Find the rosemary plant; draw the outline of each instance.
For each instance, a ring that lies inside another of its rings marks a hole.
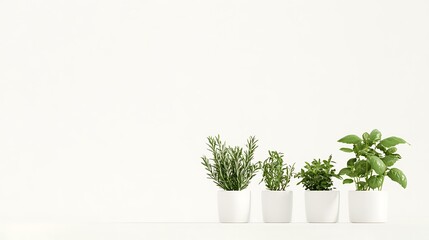
[[[212,179],[217,186],[228,191],[239,191],[247,188],[251,180],[256,174],[256,173],[260,168],[260,163],[251,163],[254,157],[254,153],[257,147],[257,140],[252,136],[247,140],[246,149],[236,146],[235,147],[227,146],[225,142],[222,142],[219,135],[215,137],[208,137],[208,148],[213,158],[209,158],[205,156],[202,157],[202,163],[207,171],[208,179]]]

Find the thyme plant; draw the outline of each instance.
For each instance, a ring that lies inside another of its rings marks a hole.
[[[289,165],[284,163],[283,160],[284,154],[276,151],[269,151],[269,156],[262,164],[262,171],[263,177],[261,182],[265,182],[265,185],[268,190],[275,191],[284,191],[289,185],[290,181],[293,177],[294,165]]]
[[[333,165],[334,161],[332,161],[332,154],[327,160],[323,160],[318,159],[318,160],[314,159],[311,163],[306,162],[304,168],[300,169],[302,170],[294,176],[298,178],[301,178],[301,181],[297,185],[302,184],[306,190],[317,191],[329,191],[335,189],[333,186],[333,178],[341,179],[340,175],[336,173]]]
[[[341,148],[340,150],[348,153],[352,153],[356,156],[347,161],[347,167],[340,170],[340,175],[347,175],[349,178],[343,180],[343,184],[349,184],[354,182],[357,191],[382,190],[385,176],[398,183],[405,189],[407,185],[407,179],[404,173],[399,168],[393,168],[393,165],[402,158],[400,154],[397,153],[396,145],[408,143],[404,139],[394,136],[383,139],[380,131],[375,129],[370,133],[364,132],[361,138],[355,135],[348,135],[337,141],[339,142],[348,144],[352,144],[352,148]]]
[[[251,180],[256,174],[256,173],[260,168],[260,163],[251,163],[254,157],[254,153],[257,147],[257,139],[252,135],[247,141],[246,148],[244,151],[242,147],[236,146],[234,147],[225,145],[227,144],[221,141],[219,134],[218,136],[214,137],[209,136],[207,145],[212,157],[210,158],[203,156],[202,159],[202,163],[207,171],[208,179],[212,179],[217,186],[227,191],[239,191],[247,188]]]

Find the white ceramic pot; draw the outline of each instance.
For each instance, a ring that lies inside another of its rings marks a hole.
[[[287,223],[291,222],[292,211],[293,201],[293,191],[270,191],[262,191],[261,195],[262,205],[263,218],[264,222],[271,223]]]
[[[305,191],[305,202],[306,214],[307,222],[314,223],[334,223],[338,221],[340,192],[338,191]]]
[[[250,191],[246,190],[238,191],[228,191],[220,190],[218,193],[218,205],[219,221],[223,223],[242,223],[249,222],[250,213],[251,195]]]
[[[388,193],[384,191],[349,191],[348,198],[349,216],[350,222],[357,223],[386,222],[388,213]]]

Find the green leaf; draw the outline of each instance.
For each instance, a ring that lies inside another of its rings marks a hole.
[[[382,160],[376,156],[370,156],[369,158],[369,162],[372,168],[378,174],[383,174],[386,170],[386,166]]]
[[[399,144],[403,144],[408,143],[403,139],[398,137],[394,137],[393,135],[393,137],[389,137],[385,139],[384,139],[379,143],[382,145],[387,148],[395,146]]]
[[[383,176],[371,176],[368,180],[368,185],[371,189],[375,189],[381,187],[381,186],[383,183]]]
[[[370,141],[370,135],[366,132],[362,135],[362,139],[363,139],[365,143],[369,143]]]
[[[371,169],[371,165],[366,161],[362,160],[356,162],[354,168],[355,166],[355,173],[359,176],[365,175]]]
[[[297,184],[302,184],[306,190],[331,190],[334,188],[332,179],[337,178],[341,179],[339,175],[336,172],[334,168],[334,162],[331,160],[332,156],[330,156],[327,160],[315,159],[310,163],[306,161],[305,165],[298,174],[294,176],[302,180]]]
[[[363,140],[359,137],[355,135],[348,135],[338,140],[338,142],[349,144],[356,144],[362,141]]]
[[[268,151],[269,157],[264,161],[259,163],[258,167],[262,167],[262,179],[260,183],[265,182],[266,189],[273,191],[278,191],[285,190],[289,185],[291,179],[293,175],[294,168],[294,164],[291,165],[285,164],[283,160],[284,154],[276,151]]]
[[[397,148],[396,147],[392,147],[388,149],[387,152],[391,154],[395,153],[397,150]]]
[[[340,148],[340,150],[344,152],[349,152],[347,153],[352,152],[353,152],[353,149],[347,148]]]
[[[388,151],[387,150],[387,148],[380,144],[378,144],[377,143],[376,148],[384,152]]]
[[[351,173],[351,169],[349,168],[344,168],[340,170],[339,175],[349,175]]]
[[[388,176],[394,181],[398,183],[404,188],[408,187],[407,186],[407,179],[403,172],[399,169],[395,168],[391,168],[387,175]]]
[[[398,157],[394,155],[388,155],[383,158],[382,159],[382,160],[385,164],[388,168],[389,167],[393,166],[396,162],[398,159],[399,161],[399,157]]]
[[[343,182],[343,184],[348,184],[353,183],[353,180],[351,179],[344,179]]]
[[[380,131],[376,129],[375,129],[372,131],[371,132],[369,136],[369,138],[373,143],[378,141],[382,139],[381,138],[382,135]]]
[[[368,145],[365,144],[361,142],[357,142],[359,143],[355,144],[356,149],[358,152],[365,151],[368,149]]]
[[[356,162],[356,158],[352,158],[347,161],[347,166],[349,167],[354,166],[355,162]]]
[[[368,185],[367,183],[363,181],[360,181],[356,183],[357,186],[357,190],[362,190],[366,189]]]

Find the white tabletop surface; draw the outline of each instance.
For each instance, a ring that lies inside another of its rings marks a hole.
[[[391,240],[400,239],[428,239],[429,233],[429,226],[427,222],[407,223],[350,224],[352,223],[320,224],[299,223],[279,224],[251,223],[241,224],[199,223],[149,223],[129,222],[113,223],[0,223],[0,240],[25,239],[37,240],[40,239],[49,239],[62,240],[77,239],[82,240],[91,239],[114,240],[125,239],[129,240],[136,239],[221,239],[225,240],[232,239],[244,239],[248,240],[255,239],[328,239],[332,240],[339,239],[344,239],[351,240],[356,239],[363,240],[378,239],[376,240],[385,239]]]

